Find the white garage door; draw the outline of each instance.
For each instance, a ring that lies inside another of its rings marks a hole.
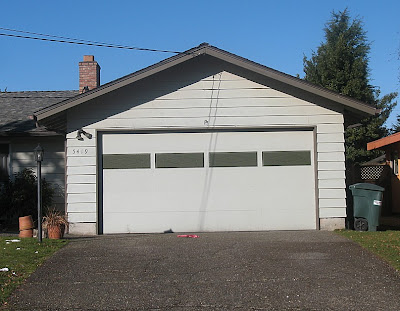
[[[142,133],[116,134],[106,133],[102,135],[103,206],[103,233],[139,233],[162,232],[170,229],[176,232],[284,230],[316,229],[314,153],[313,131],[247,132],[184,133]]]

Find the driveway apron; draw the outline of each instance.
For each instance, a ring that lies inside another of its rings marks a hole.
[[[400,310],[400,281],[399,274],[375,256],[350,241],[331,232],[315,231],[275,232],[200,233],[198,238],[183,238],[173,234],[152,234],[110,235],[71,239],[71,243],[57,253],[34,273],[12,296],[9,303],[10,309],[21,310]]]

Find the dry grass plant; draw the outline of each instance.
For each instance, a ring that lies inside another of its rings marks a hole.
[[[49,227],[56,226],[63,226],[68,229],[69,224],[66,216],[59,211],[54,209],[50,210],[49,210],[43,218],[43,228],[46,229]]]

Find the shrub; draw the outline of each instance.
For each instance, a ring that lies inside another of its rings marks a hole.
[[[32,169],[25,169],[20,172],[14,174],[14,178],[6,181],[0,190],[0,217],[2,221],[11,224],[17,223],[18,217],[32,215],[34,219],[38,219],[37,206],[37,178]],[[51,186],[43,177],[42,179],[42,206],[44,211],[51,207],[53,200],[54,190]]]

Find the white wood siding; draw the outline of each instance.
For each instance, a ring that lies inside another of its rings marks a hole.
[[[15,138],[10,142],[11,148],[10,157],[11,175],[12,175],[26,168],[31,168],[37,175],[37,164],[34,158],[34,147],[35,149],[39,142],[45,151],[44,156],[44,160],[42,163],[42,177],[51,183],[55,191],[54,200],[54,204],[57,209],[64,211],[65,209],[65,165],[64,138],[60,136],[61,137],[43,137],[21,138]]]
[[[86,222],[89,218],[96,222],[96,211],[91,203],[96,203],[96,195],[92,192],[96,187],[96,130],[146,130],[157,129],[161,130],[176,129],[250,128],[263,127],[316,127],[318,180],[319,189],[324,189],[319,200],[319,217],[343,217],[345,213],[344,138],[343,116],[339,110],[335,111],[298,98],[225,71],[212,75],[185,86],[180,76],[163,76],[155,83],[149,83],[138,86],[129,87],[68,111],[67,155],[68,205],[67,209],[71,220],[78,222]],[[93,135],[93,139],[76,140],[76,130],[82,128]],[[85,217],[80,218],[81,211]]]

